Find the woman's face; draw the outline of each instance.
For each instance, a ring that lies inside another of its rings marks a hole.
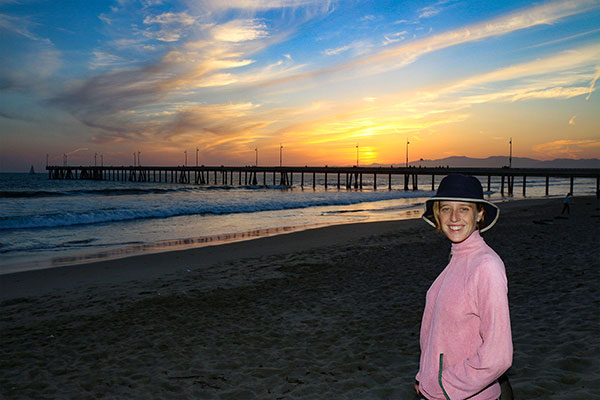
[[[453,243],[460,243],[469,237],[476,230],[477,222],[482,218],[483,210],[477,211],[477,207],[475,203],[452,201],[440,201],[439,208],[439,219],[442,231]]]

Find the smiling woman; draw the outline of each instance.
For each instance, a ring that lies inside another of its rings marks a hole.
[[[498,219],[499,211],[495,205],[483,199],[483,191],[480,183],[475,177],[460,175],[449,175],[442,180],[435,196],[427,201],[424,219],[446,235],[452,243],[451,261],[433,283],[427,293],[421,328],[420,345],[421,349],[420,366],[416,379],[415,390],[422,398],[431,400],[456,399],[466,398],[480,400],[512,399],[510,385],[503,375],[511,365],[513,349],[507,293],[507,280],[504,265],[501,259],[484,241],[479,233],[492,227]],[[508,387],[503,389],[500,382]]]

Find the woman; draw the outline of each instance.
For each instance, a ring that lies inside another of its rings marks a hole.
[[[442,180],[435,196],[427,201],[423,218],[452,242],[451,258],[449,264],[440,274],[427,292],[425,309],[423,314],[420,338],[421,354],[419,371],[416,377],[415,389],[420,397],[431,400],[453,399],[494,400],[501,398],[501,388],[498,380],[511,365],[513,351],[507,293],[507,282],[504,265],[501,259],[484,241],[479,233],[490,229],[497,221],[499,214],[497,206],[483,199],[483,190],[477,178],[461,175],[449,175]]]

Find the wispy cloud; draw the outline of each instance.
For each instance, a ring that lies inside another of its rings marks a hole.
[[[288,8],[311,7],[328,8],[336,1],[322,0],[230,0],[226,1],[220,0],[207,0],[203,2],[205,7],[213,9],[228,9],[251,10],[260,10],[283,9]]]
[[[34,41],[42,42],[46,44],[51,44],[51,41],[34,33],[31,28],[37,25],[28,19],[24,17],[16,17],[4,14],[0,14],[0,28]]]
[[[589,89],[587,97],[586,95],[586,100],[590,100],[590,98],[595,89],[595,85],[598,80],[600,77],[600,65],[598,65],[596,69],[596,72],[592,80]]]
[[[87,148],[77,148],[77,149],[70,151],[64,154],[68,156],[71,155],[78,153],[79,152],[86,151],[90,150]]]
[[[348,51],[351,47],[350,45],[347,45],[336,48],[323,50],[323,53],[328,56],[337,55],[344,52]]]
[[[143,31],[146,37],[165,42],[177,42],[182,36],[183,32],[183,28],[187,27],[196,23],[196,19],[188,14],[187,12],[175,13],[170,12],[152,16],[146,16],[143,21],[144,24],[149,25],[156,25],[160,28],[156,30],[149,30]]]
[[[424,18],[430,18],[435,16],[441,13],[448,8],[454,5],[454,0],[442,0],[430,6],[426,6],[419,10],[419,19]]]
[[[340,80],[376,74],[401,68],[416,61],[423,55],[455,46],[509,33],[543,24],[550,24],[566,17],[599,7],[598,2],[591,0],[574,0],[572,1],[559,1],[530,8],[505,16],[458,29],[395,46],[389,46],[385,49],[373,54],[357,58],[347,62],[286,77],[282,80],[278,79],[262,82],[263,87],[326,76]]]
[[[598,77],[597,63],[600,58],[600,45],[596,44],[566,51],[546,58],[523,63],[476,76],[470,77],[450,85],[435,92],[435,96],[447,95],[454,93],[465,93],[460,102],[474,104],[495,101],[516,101],[537,98],[569,98],[586,94],[590,95],[595,81]],[[475,94],[468,94],[474,91],[481,93]]]
[[[533,150],[544,157],[551,158],[580,158],[582,154],[596,153],[597,155],[600,151],[600,140],[585,139],[587,140],[558,140],[533,146]]]
[[[122,58],[116,55],[104,52],[98,51],[93,51],[93,58],[90,62],[90,67],[93,71],[95,69],[108,68],[112,68],[116,66],[122,66],[126,61]]]
[[[547,41],[530,46],[525,47],[524,49],[532,49],[547,46],[569,41],[596,33],[600,31],[600,28],[594,29],[584,32],[553,40]]]
[[[382,44],[385,46],[405,40],[407,34],[409,33],[406,31],[400,31],[402,32],[397,32],[385,34],[384,36],[384,40]]]
[[[585,96],[588,92],[587,82],[591,80],[595,71],[595,65],[600,55],[600,44],[576,49],[545,58],[519,64],[437,87],[421,90],[417,92],[397,93],[385,96],[362,98],[369,105],[356,101],[350,100],[345,103],[337,103],[335,107],[336,112],[330,109],[321,118],[316,111],[311,119],[307,113],[305,120],[298,124],[291,124],[276,133],[292,137],[301,132],[308,143],[318,144],[347,142],[349,138],[362,136],[367,132],[371,135],[380,136],[429,131],[441,126],[447,126],[465,121],[471,117],[471,108],[478,104],[501,102],[514,102],[538,99],[566,99],[578,96]],[[583,145],[592,146],[583,142],[578,145],[583,150]],[[551,150],[551,147],[542,147],[541,150]]]
[[[256,19],[252,19],[250,20],[234,20],[217,26],[212,29],[212,35],[216,40],[226,42],[244,42],[264,38],[269,35],[266,24]]]
[[[332,81],[373,74],[400,68],[431,52],[541,24],[551,23],[594,6],[590,1],[550,3],[463,28],[398,45],[389,44],[384,50],[331,66],[309,70],[307,65],[296,64],[289,53],[279,55],[279,60],[257,63],[255,55],[277,41],[277,34],[268,20],[254,17],[237,18],[211,23],[191,17],[192,13],[160,14],[145,18],[146,23],[162,27],[171,24],[178,29],[189,28],[187,42],[174,46],[155,63],[136,68],[118,69],[74,84],[51,100],[52,104],[62,107],[93,130],[95,143],[108,143],[141,137],[175,141],[194,136],[197,141],[207,134],[215,144],[224,145],[234,137],[246,138],[272,136],[301,137],[309,143],[329,143],[367,134],[374,136],[426,130],[467,120],[471,105],[489,102],[505,102],[539,98],[568,98],[592,93],[598,76],[597,61],[600,57],[598,46],[590,46],[547,58],[519,64],[415,93],[394,93],[387,97],[369,93],[328,107],[322,102],[320,107],[285,106],[274,93],[301,91],[315,82],[314,78],[333,77]],[[318,6],[316,1],[247,2],[233,1],[240,9],[272,9],[276,3],[282,7]],[[96,65],[116,66],[120,60],[109,51],[96,53]],[[275,89],[269,94],[275,105],[266,106],[249,99],[264,88]],[[334,55],[354,50],[354,43],[327,50],[323,54]],[[223,101],[223,92],[234,102]],[[356,48],[365,49],[364,44],[357,44]],[[368,125],[371,120],[377,120],[376,125]]]
[[[183,26],[188,26],[193,24],[196,22],[196,18],[192,17],[187,12],[175,13],[169,12],[154,16],[149,16],[145,17],[143,22],[146,24],[157,24],[166,25],[175,24]]]

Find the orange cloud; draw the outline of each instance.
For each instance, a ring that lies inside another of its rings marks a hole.
[[[590,139],[584,140],[571,140],[561,139],[563,140],[558,140],[533,146],[533,150],[541,155],[548,158],[573,158],[571,159],[579,158],[583,155],[588,154],[600,154],[600,140],[594,140]]]

